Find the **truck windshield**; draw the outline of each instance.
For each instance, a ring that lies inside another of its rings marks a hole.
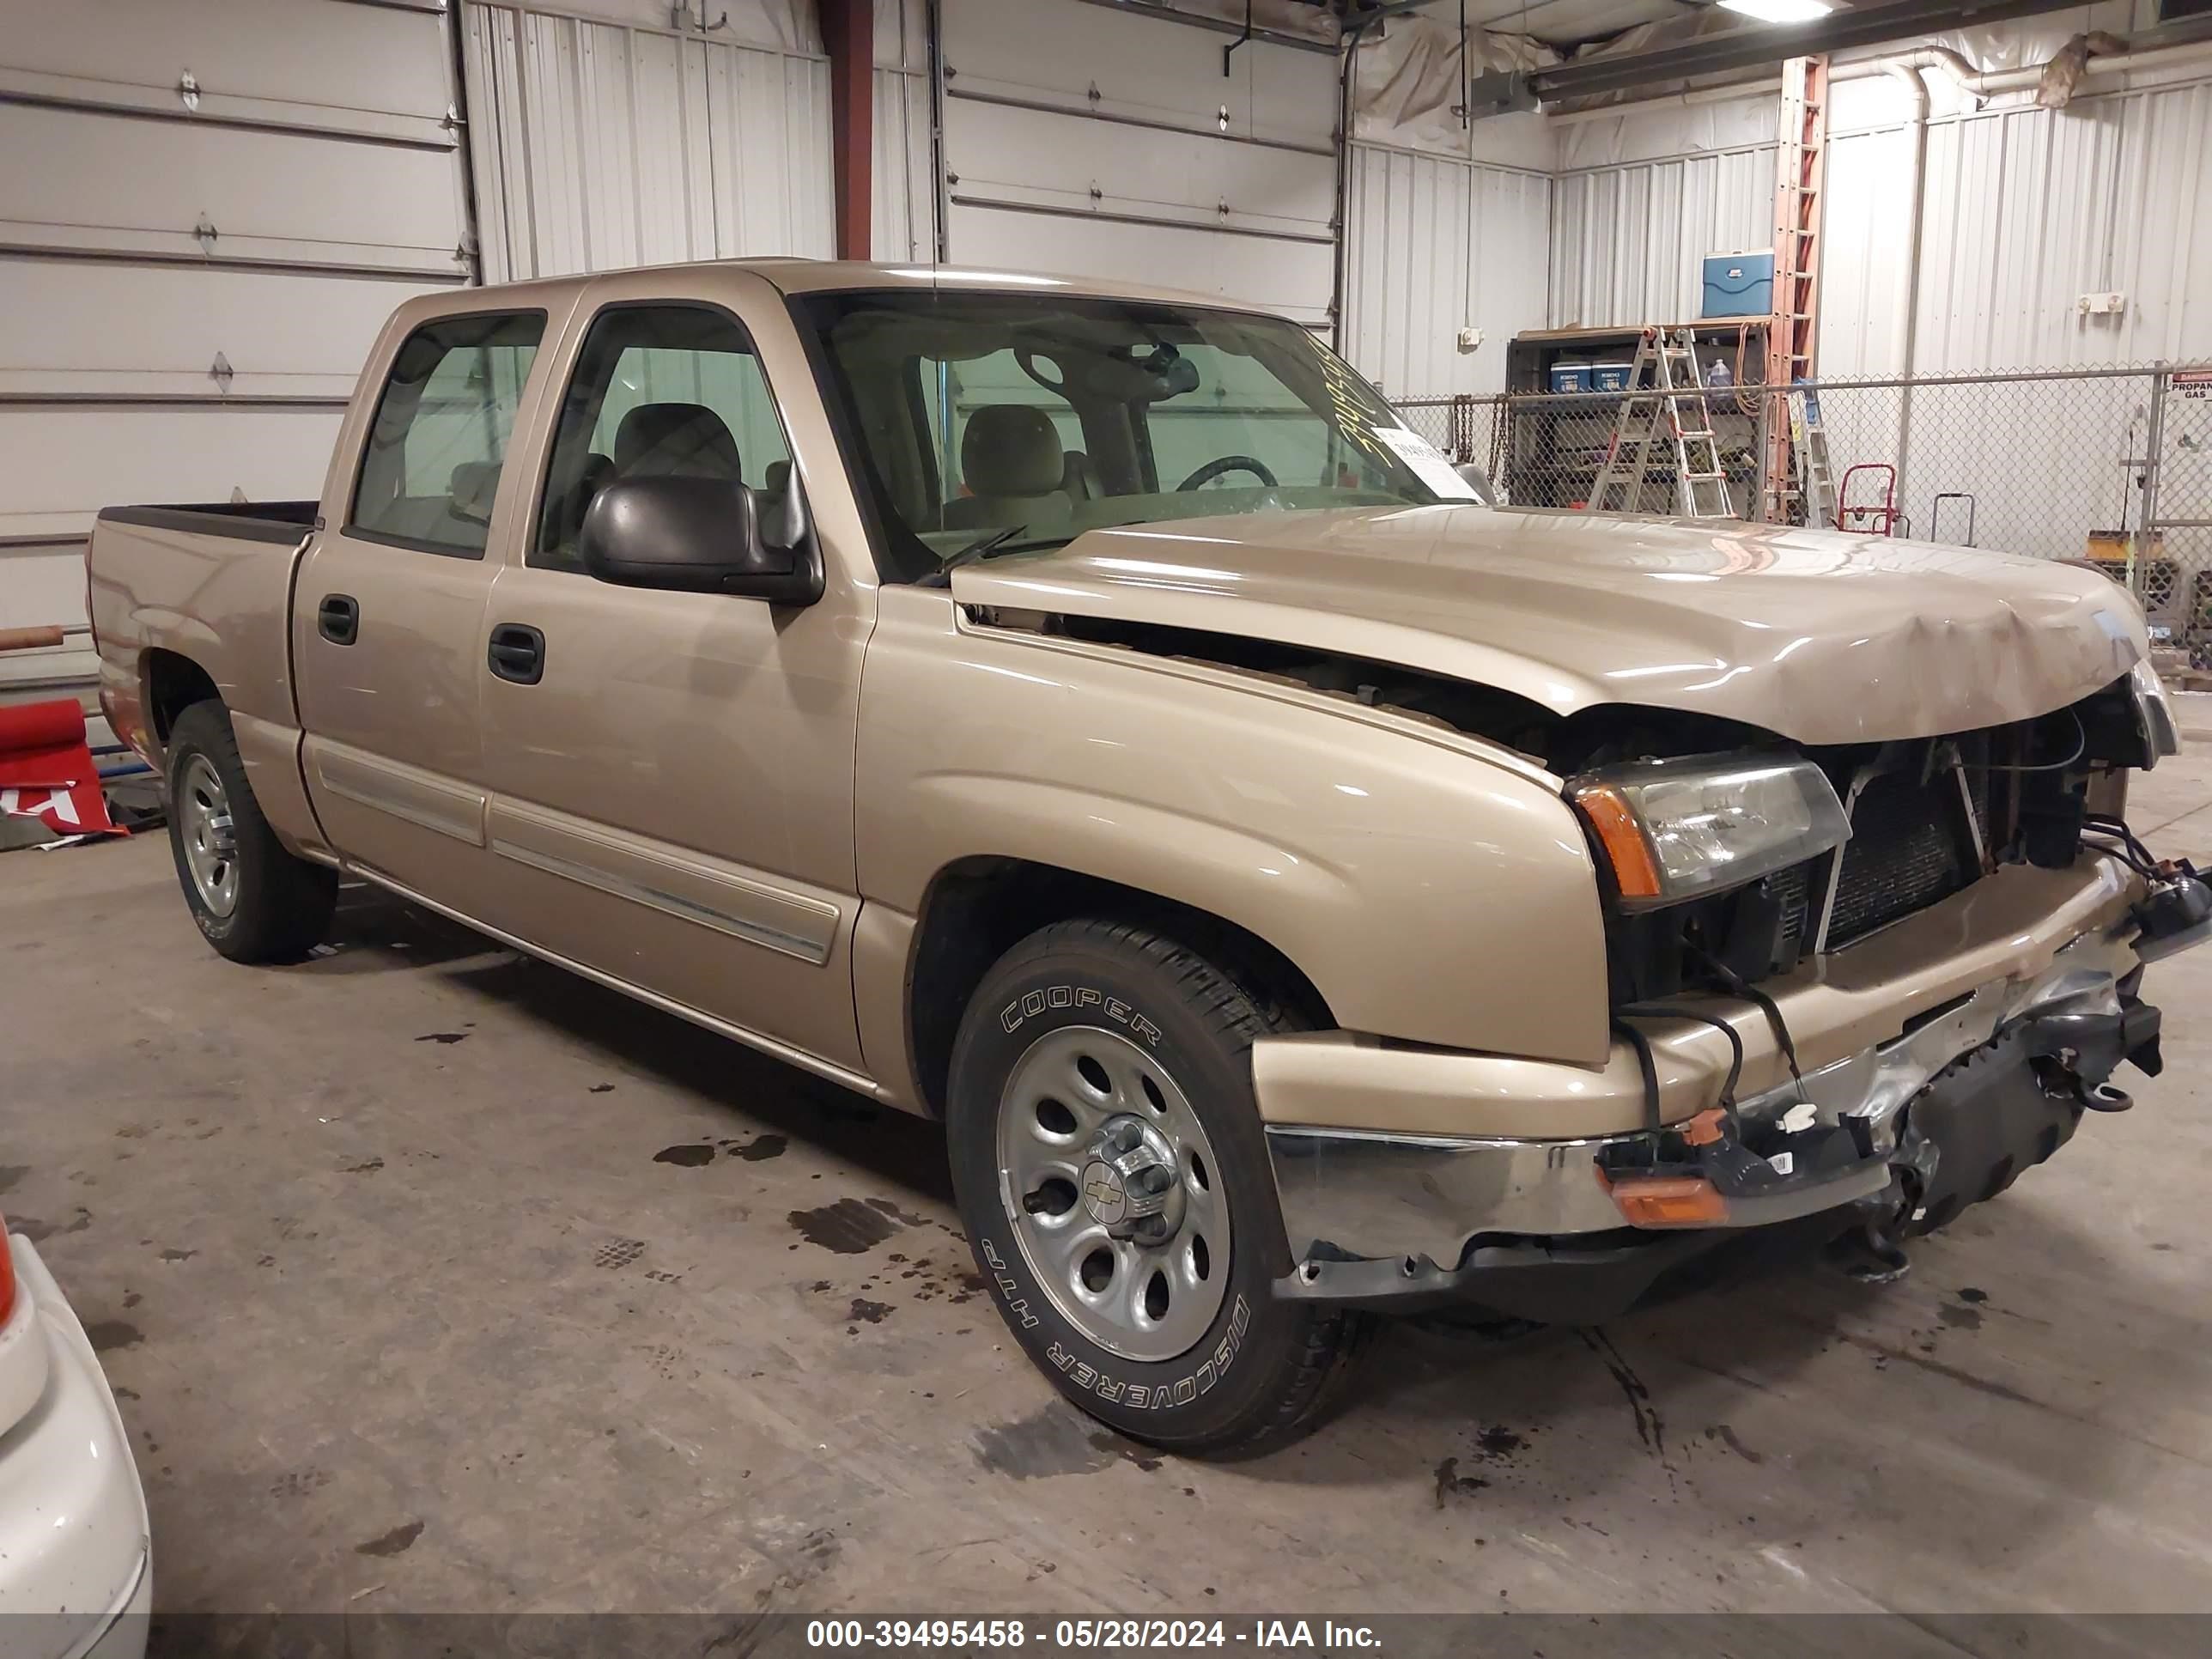
[[[807,295],[792,302],[800,326],[817,337],[826,392],[858,446],[856,470],[876,508],[889,579],[918,580],[956,560],[1058,546],[1089,528],[1236,514],[1353,507],[1422,506],[1478,498],[1438,451],[1407,428],[1371,386],[1297,324],[1263,316],[1148,301],[1085,299],[1047,293],[901,289]]]

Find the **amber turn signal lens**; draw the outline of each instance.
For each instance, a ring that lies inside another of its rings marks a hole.
[[[1603,786],[1583,791],[1576,801],[1594,830],[1609,860],[1620,893],[1624,898],[1656,899],[1662,892],[1659,872],[1638,822],[1620,792]]]
[[[1620,1179],[1611,1183],[1610,1194],[1628,1224],[1641,1228],[1673,1228],[1717,1225],[1725,1222],[1728,1205],[1721,1194],[1705,1179],[1692,1176],[1644,1176]]]

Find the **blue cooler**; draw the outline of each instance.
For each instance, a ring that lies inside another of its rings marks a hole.
[[[1774,311],[1774,260],[1771,251],[1711,254],[1703,260],[1703,319],[1767,316]]]
[[[1550,390],[1555,393],[1585,392],[1592,390],[1591,365],[1581,362],[1555,362],[1550,368]]]
[[[1632,362],[1592,362],[1589,371],[1591,389],[1597,392],[1620,392],[1630,390],[1634,367]]]

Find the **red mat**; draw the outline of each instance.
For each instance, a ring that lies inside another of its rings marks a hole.
[[[74,701],[56,701],[0,707],[0,812],[37,818],[60,835],[122,834],[108,817],[96,768],[87,745],[84,715]]]

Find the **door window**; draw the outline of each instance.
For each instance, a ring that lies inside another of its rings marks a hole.
[[[515,416],[544,328],[544,313],[477,314],[438,319],[410,332],[398,351],[370,425],[347,532],[364,538],[454,556],[481,558],[486,546],[492,505]]]
[[[536,542],[527,558],[533,567],[581,571],[575,544],[586,512],[599,489],[618,478],[689,475],[743,483],[761,495],[763,512],[789,485],[791,456],[774,400],[750,340],[738,323],[725,313],[698,306],[612,307],[593,319],[565,395],[549,465]]]

